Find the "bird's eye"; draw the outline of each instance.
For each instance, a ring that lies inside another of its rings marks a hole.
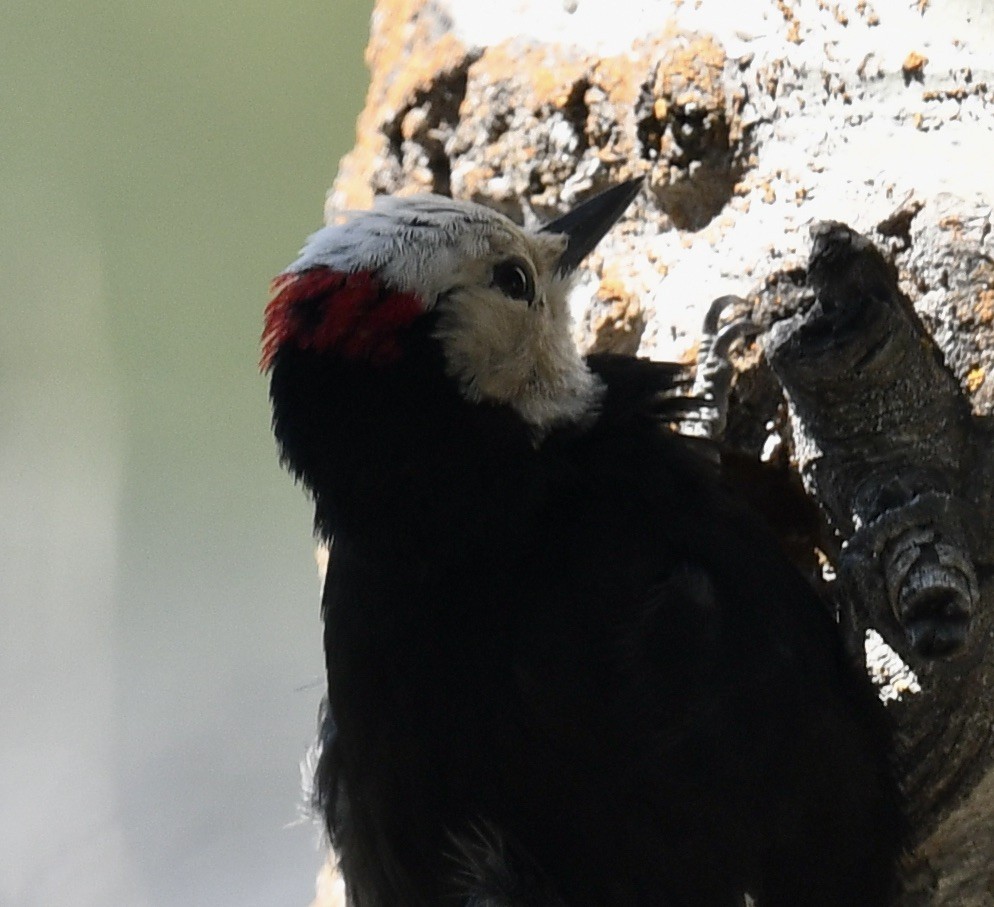
[[[525,301],[530,303],[534,300],[535,292],[535,285],[531,270],[521,258],[512,258],[496,264],[493,270],[492,285],[510,298]]]

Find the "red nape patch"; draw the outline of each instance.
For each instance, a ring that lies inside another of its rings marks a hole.
[[[346,273],[320,267],[298,272],[287,272],[276,277],[271,284],[271,298],[265,310],[260,370],[265,372],[270,369],[277,351],[289,342],[298,348],[337,352],[345,358],[366,361],[376,365],[394,361],[401,355],[399,332],[410,325],[425,309],[416,295],[389,290],[370,272]]]

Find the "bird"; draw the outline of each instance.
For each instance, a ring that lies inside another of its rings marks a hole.
[[[893,771],[893,730],[863,667],[849,653],[824,599],[788,558],[765,520],[724,476],[707,440],[683,437],[676,428],[691,406],[683,366],[618,355],[582,355],[572,340],[568,297],[578,266],[629,208],[643,185],[633,180],[613,185],[542,227],[526,228],[479,203],[434,195],[384,196],[311,235],[296,260],[273,281],[264,319],[260,367],[269,378],[273,429],[282,463],[314,501],[316,535],[332,547],[321,603],[328,688],[321,721],[314,798],[334,849],[351,907],[733,907],[873,907],[886,904],[894,891],[903,838],[902,803]]]

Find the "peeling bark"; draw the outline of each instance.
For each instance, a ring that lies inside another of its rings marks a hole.
[[[798,312],[775,321],[762,339],[766,354],[788,397],[795,459],[803,479],[845,545],[834,558],[840,576],[836,587],[856,630],[876,629],[916,672],[922,692],[892,705],[901,731],[900,763],[918,840],[922,840],[953,810],[994,760],[992,706],[981,694],[992,677],[989,661],[990,621],[977,577],[991,572],[979,516],[985,505],[963,467],[985,446],[987,430],[982,421],[971,417],[968,402],[897,283],[897,271],[869,241],[840,224],[818,224],[813,231],[813,248],[804,286],[794,294]]]

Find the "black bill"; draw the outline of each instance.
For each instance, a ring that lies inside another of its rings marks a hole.
[[[559,274],[571,273],[593,249],[627,209],[641,189],[643,178],[637,177],[611,188],[586,201],[542,228],[542,232],[564,234],[568,236],[568,244],[558,263]]]

